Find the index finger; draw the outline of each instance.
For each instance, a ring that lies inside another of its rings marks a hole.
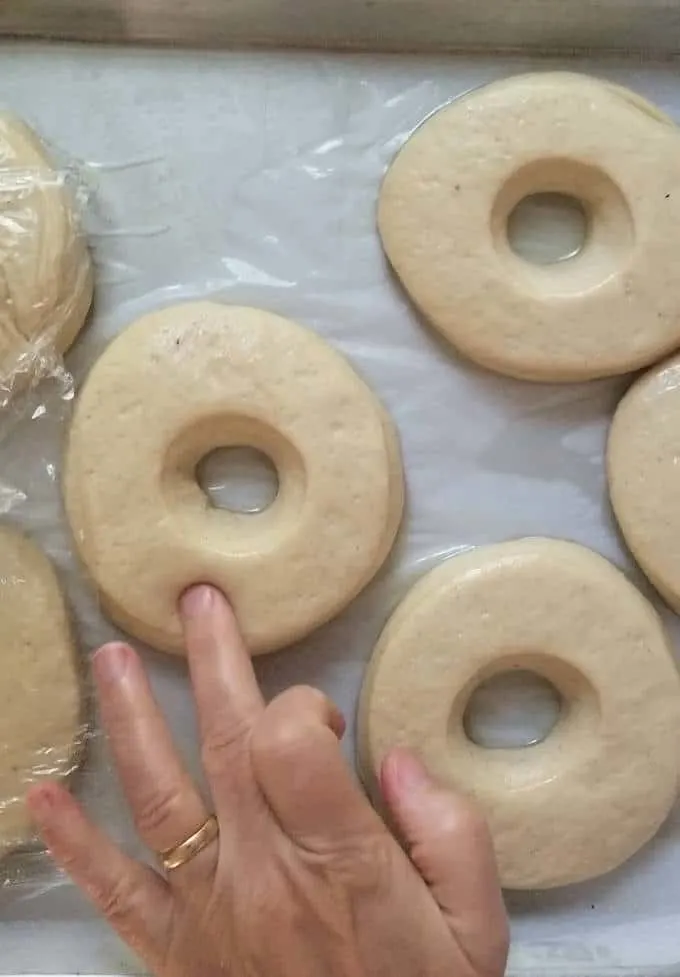
[[[180,610],[191,677],[198,709],[200,730],[204,748],[219,744],[226,746],[235,745],[249,730],[264,707],[263,699],[254,672],[250,655],[246,647],[233,611],[221,591],[206,585],[200,585],[185,592],[180,601]]]

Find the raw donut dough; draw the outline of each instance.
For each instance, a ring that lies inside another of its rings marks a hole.
[[[55,574],[49,562],[33,543],[14,530],[0,527],[0,621],[2,676],[0,683],[0,855],[33,840],[35,834],[26,811],[24,800],[27,787],[41,777],[65,777],[75,769],[82,742],[83,722],[81,682],[68,616]]]
[[[107,612],[126,630],[157,648],[183,654],[183,643],[176,607],[178,596],[191,584],[205,580],[221,587],[233,600],[252,653],[265,653],[297,640],[338,613],[370,581],[388,555],[400,523],[403,504],[403,476],[396,432],[379,401],[343,358],[312,332],[271,313],[204,302],[170,308],[140,318],[112,343],[93,368],[78,401],[69,439],[64,486],[67,512],[80,554],[98,587]],[[214,448],[245,445],[261,450],[273,461],[279,473],[279,493],[272,506],[255,516],[213,509],[196,482],[195,468],[201,459]]]
[[[433,325],[470,358],[500,373],[531,380],[576,381],[629,372],[654,362],[680,344],[680,282],[673,258],[680,245],[680,131],[662,113],[632,92],[586,77],[562,72],[520,76],[494,84],[461,98],[426,121],[397,156],[384,181],[379,206],[379,227],[386,253],[408,292]],[[507,219],[523,197],[551,191],[580,199],[589,217],[586,245],[575,258],[550,265],[533,265],[513,253],[507,237]]]
[[[619,404],[609,434],[607,457],[610,496],[615,514],[624,537],[638,564],[663,597],[676,611],[680,612],[680,443],[677,435],[680,430],[680,357],[676,356],[656,367],[636,381]]]
[[[680,683],[661,622],[652,606],[619,571],[595,553],[573,543],[543,539],[529,539],[481,548],[451,559],[421,579],[394,613],[377,644],[362,690],[359,718],[360,766],[372,790],[380,763],[390,747],[401,744],[415,748],[441,781],[476,796],[490,822],[503,884],[509,888],[546,888],[579,881],[610,871],[636,852],[657,831],[675,800],[679,779]],[[489,676],[515,668],[531,669],[553,683],[565,703],[556,726],[541,744],[523,749],[483,749],[467,739],[462,725],[465,709],[475,688]]]
[[[71,195],[64,183],[63,174],[56,172],[37,136],[23,123],[11,115],[0,114],[0,392],[6,398],[35,367],[36,352],[47,349],[62,354],[71,346],[84,322],[92,300],[92,277],[91,264],[84,240],[77,227]]]

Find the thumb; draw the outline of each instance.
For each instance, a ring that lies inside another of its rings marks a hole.
[[[471,800],[442,787],[433,780],[419,759],[410,751],[399,748],[390,752],[383,762],[380,779],[383,797],[414,865],[428,886],[456,940],[482,974],[500,974],[504,972],[508,947],[508,926],[490,833],[482,814]]]

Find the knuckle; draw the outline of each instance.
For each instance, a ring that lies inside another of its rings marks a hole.
[[[288,699],[292,707],[293,703],[297,709],[304,708],[310,709],[316,712],[319,707],[324,708],[327,706],[328,702],[327,696],[320,690],[310,685],[301,684],[293,687],[279,697],[281,700]]]
[[[307,685],[298,685],[284,691],[271,702],[264,715],[264,723],[273,726],[296,723],[300,725],[305,724],[309,725],[324,721],[325,717],[333,711],[333,707],[328,698],[321,690]]]
[[[249,725],[244,722],[225,723],[215,725],[204,732],[202,739],[201,755],[204,768],[208,773],[222,768],[229,758],[243,750],[243,745],[250,731]]]
[[[152,835],[169,823],[171,823],[182,803],[181,791],[173,786],[165,789],[158,790],[143,800],[137,807],[135,813],[135,824],[142,837]]]
[[[278,718],[274,721],[267,721],[266,714],[263,722],[259,725],[253,736],[252,749],[255,759],[260,759],[281,764],[296,762],[306,750],[311,738],[314,734],[312,726],[296,717],[291,716],[284,719]]]
[[[307,857],[312,856],[315,862],[356,892],[373,892],[388,885],[393,873],[394,865],[394,853],[387,837],[377,833],[347,835],[345,838],[338,837],[330,841],[326,846],[314,845],[314,850],[307,849]]]
[[[89,894],[105,918],[119,931],[124,931],[135,916],[139,893],[138,886],[128,875],[120,877],[106,886],[94,887]]]
[[[297,685],[287,690],[273,700],[265,713],[265,722],[282,722],[282,716],[308,726],[323,726],[331,729],[338,739],[345,733],[345,720],[338,706],[320,689],[307,685]]]

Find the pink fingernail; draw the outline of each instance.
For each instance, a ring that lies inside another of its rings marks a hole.
[[[99,681],[110,683],[116,683],[121,680],[127,668],[130,652],[129,647],[123,643],[117,642],[108,644],[97,650],[93,658],[93,664],[96,676]]]
[[[213,588],[207,585],[198,585],[190,588],[180,597],[180,605],[182,613],[188,617],[195,617],[207,612],[212,607],[214,599],[214,592]]]

